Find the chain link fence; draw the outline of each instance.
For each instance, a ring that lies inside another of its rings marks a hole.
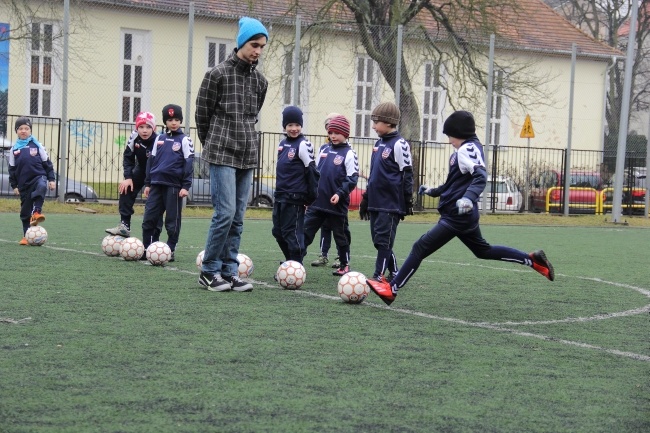
[[[287,105],[299,105],[304,113],[304,132],[317,147],[325,141],[324,118],[333,111],[351,119],[351,142],[359,156],[361,175],[368,175],[372,145],[377,138],[370,118],[373,108],[382,101],[398,101],[402,114],[400,133],[411,142],[417,184],[437,185],[444,182],[452,149],[442,132],[443,120],[453,111],[460,108],[475,113],[478,135],[484,143],[490,176],[513,178],[527,203],[543,172],[553,169],[564,172],[569,148],[570,170],[598,172],[605,183],[612,178],[616,153],[606,119],[616,115],[606,101],[613,66],[620,69],[620,60],[612,61],[612,55],[622,53],[585,40],[574,63],[566,48],[526,49],[509,39],[497,37],[491,51],[491,34],[467,31],[461,40],[442,31],[434,32],[429,24],[419,19],[404,27],[368,26],[362,32],[345,9],[323,15],[316,1],[299,5],[299,10],[283,9],[283,4],[255,2],[83,1],[71,2],[68,58],[63,58],[63,9],[60,4],[38,8],[29,1],[25,37],[10,41],[10,64],[6,108],[0,107],[0,132],[10,144],[14,140],[13,123],[18,115],[30,115],[34,120],[34,135],[46,145],[57,168],[61,158],[61,138],[66,139],[67,177],[92,185],[100,199],[116,199],[116,185],[121,179],[122,153],[136,114],[141,110],[153,112],[161,124],[161,108],[171,102],[183,106],[185,129],[194,140],[197,154],[202,151],[194,129],[194,102],[204,73],[228,57],[235,47],[238,17],[246,15],[260,18],[271,35],[259,66],[270,85],[259,119],[261,146],[257,185],[274,186],[276,148],[282,138],[281,111]],[[646,137],[631,131],[626,168],[646,166]],[[527,113],[531,116],[535,137],[520,137]],[[68,63],[69,76],[63,76],[64,60]],[[8,22],[9,28],[18,28],[19,23]],[[420,203],[425,209],[433,203]]]

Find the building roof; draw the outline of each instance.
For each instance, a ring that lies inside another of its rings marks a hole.
[[[594,39],[577,28],[541,0],[519,0],[518,4],[519,10],[503,10],[501,22],[497,24],[499,42],[504,43],[515,49],[561,55],[571,54],[573,42],[577,44],[578,56],[610,57],[623,55],[621,52],[600,41]],[[255,17],[265,22],[292,24],[295,20],[296,15],[300,15],[301,21],[304,25],[312,24],[327,0],[250,0],[193,0],[195,16],[231,19],[237,19],[242,16]],[[111,7],[129,7],[171,13],[188,14],[190,0],[83,0],[89,3]],[[417,22],[425,27],[430,34],[439,35],[445,33],[425,10],[417,16]],[[354,18],[350,11],[339,5],[334,18],[338,24],[354,23]],[[432,0],[433,4],[440,0]]]

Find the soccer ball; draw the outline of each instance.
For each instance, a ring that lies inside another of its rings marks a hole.
[[[252,261],[249,256],[241,253],[237,255],[237,259],[239,263],[238,269],[238,273],[240,278],[246,278],[252,275],[254,269],[254,265]]]
[[[101,247],[103,252],[108,256],[120,256],[121,244],[125,238],[121,236],[107,235],[102,241]]]
[[[142,242],[138,239],[134,237],[128,237],[123,240],[121,245],[120,254],[126,261],[136,261],[140,259],[145,252],[144,246]]]
[[[306,271],[302,264],[296,261],[290,260],[281,264],[276,273],[276,279],[284,289],[293,290],[299,289],[304,283],[306,279]]]
[[[170,248],[166,243],[159,241],[151,243],[146,251],[146,256],[148,260],[152,265],[157,266],[163,266],[170,260],[172,252]]]
[[[196,260],[196,265],[200,272],[201,270],[202,272],[202,264],[205,251],[203,249],[202,251],[198,253]]]
[[[34,226],[28,228],[25,234],[25,238],[26,238],[29,245],[35,246],[39,246],[43,245],[47,241],[48,237],[47,231],[41,226]]]
[[[358,304],[364,301],[367,297],[369,293],[369,288],[366,281],[366,277],[359,272],[352,271],[344,275],[339,279],[337,287],[339,295],[344,302],[354,304]]]

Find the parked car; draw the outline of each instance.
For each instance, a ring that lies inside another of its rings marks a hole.
[[[646,174],[647,169],[644,167],[631,167],[625,169],[623,181],[622,202],[622,212],[625,214],[644,214],[645,210]],[[606,188],[604,198],[604,206],[605,212],[608,212],[613,204],[613,185],[611,190]],[[615,180],[615,173],[613,177]]]
[[[358,210],[360,203],[362,199],[362,194],[365,192],[367,184],[367,177],[363,176],[364,175],[359,175],[357,185],[350,195],[350,199],[349,210]]]
[[[190,189],[187,202],[190,204],[203,203],[211,203],[210,185],[209,164],[202,160],[201,156],[196,155],[194,159],[194,176],[191,189]],[[249,206],[265,207],[273,207],[274,201],[274,190],[263,183],[253,182],[248,203]]]
[[[64,195],[65,201],[69,203],[86,202],[97,202],[98,198],[93,188],[81,182],[68,178]],[[9,166],[8,164],[9,150],[3,150],[0,159],[0,196],[4,196],[17,197],[11,187],[9,179]],[[51,198],[53,199],[57,197],[57,192],[61,191],[61,184],[56,189],[47,191],[46,198]],[[55,173],[57,178],[58,185],[58,174]]]
[[[513,180],[509,177],[499,176],[496,178],[496,182],[493,182],[492,176],[488,176],[487,182],[484,193],[487,193],[488,210],[515,212],[517,212],[521,210],[523,202],[523,197]],[[482,210],[482,198],[483,194],[480,195],[478,203],[479,209]],[[493,183],[494,183],[495,192],[492,194]]]
[[[569,209],[570,213],[595,213],[597,200],[597,196],[604,187],[600,173],[592,171],[573,170],[570,172]],[[547,170],[540,173],[539,177],[533,182],[533,186],[530,193],[529,201],[530,205],[529,209],[533,212],[546,212],[547,200],[548,195],[549,212],[559,212],[562,210],[563,198],[562,194],[564,183],[561,170]]]

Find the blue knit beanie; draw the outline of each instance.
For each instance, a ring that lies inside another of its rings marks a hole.
[[[303,112],[298,107],[292,106],[286,106],[282,113],[282,125],[285,129],[287,125],[293,123],[299,124],[302,128],[303,124]]]
[[[264,35],[268,41],[269,37],[268,32],[264,25],[256,19],[248,17],[242,17],[239,21],[239,32],[237,38],[237,48],[239,49],[254,36],[260,34]]]

